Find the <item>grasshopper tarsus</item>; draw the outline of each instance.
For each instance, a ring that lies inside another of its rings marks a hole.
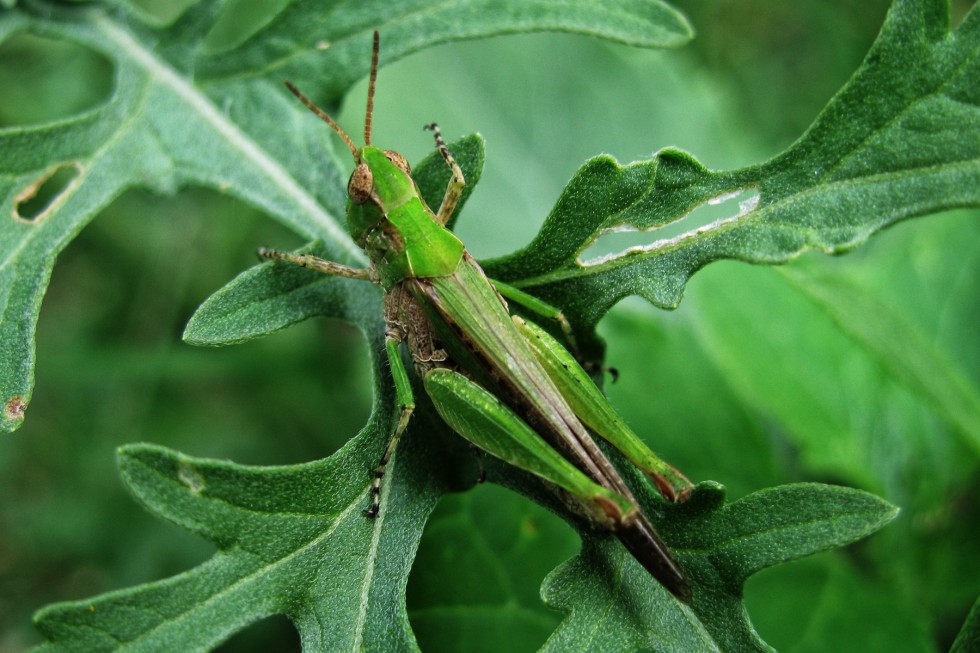
[[[372,483],[370,489],[371,505],[362,511],[365,516],[372,519],[376,517],[380,510],[380,499],[381,481],[384,474],[384,468],[387,461],[384,457],[376,468],[374,472]]]
[[[600,363],[588,361],[578,359],[584,370],[592,376],[600,375],[604,373],[608,373],[612,383],[616,383],[620,377],[620,373],[617,367],[611,366],[606,366]]]
[[[381,486],[387,466],[397,446],[401,436],[407,427],[415,407],[414,403],[403,403],[400,409],[399,420],[374,471],[372,483],[370,488],[371,504],[368,509],[364,510],[364,514],[371,518],[376,517],[380,509],[381,491]],[[389,342],[394,342],[396,347],[400,339],[389,339]]]

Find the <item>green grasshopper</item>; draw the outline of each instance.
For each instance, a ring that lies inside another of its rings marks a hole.
[[[505,296],[535,313],[564,321],[559,311],[514,288],[490,281],[459,239],[446,227],[465,184],[462,171],[445,145],[437,126],[432,123],[437,149],[453,173],[437,213],[433,213],[423,201],[403,155],[371,146],[371,129],[380,37],[375,31],[365,123],[364,146],[360,147],[326,114],[287,81],[286,87],[343,139],[357,164],[348,184],[347,224],[352,238],[368,255],[371,267],[359,269],[313,257],[262,248],[259,254],[334,275],[378,283],[385,290],[386,351],[400,408],[397,424],[374,475],[368,517],[378,515],[383,474],[415,407],[411,383],[398,347],[405,343],[426,391],[444,422],[478,448],[544,480],[572,510],[592,524],[615,533],[635,558],[662,584],[682,601],[689,602],[692,594],[683,571],[642,510],[628,486],[592,438],[595,434],[615,447],[644,472],[668,501],[684,500],[692,484],[674,468],[659,458],[628,428],[571,353],[542,328],[509,313]]]

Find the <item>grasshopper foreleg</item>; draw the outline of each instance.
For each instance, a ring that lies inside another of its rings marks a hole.
[[[455,209],[465,184],[465,179],[460,167],[449,151],[443,140],[440,129],[436,123],[425,125],[425,129],[433,131],[437,149],[452,171],[452,177],[448,185],[436,218],[437,222],[442,225],[446,225]]]
[[[369,268],[355,268],[310,255],[302,254],[294,254],[270,248],[261,247],[258,251],[258,255],[262,258],[284,261],[295,265],[324,273],[330,275],[362,280],[377,281],[376,272]]]

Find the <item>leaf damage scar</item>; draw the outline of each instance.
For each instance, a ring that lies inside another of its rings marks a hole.
[[[21,396],[17,395],[8,400],[5,406],[5,415],[8,420],[23,420],[27,406],[27,404]]]
[[[761,196],[755,187],[747,187],[716,196],[702,202],[682,216],[664,224],[658,224],[642,229],[626,222],[602,229],[591,243],[579,254],[579,264],[586,267],[599,265],[624,256],[666,248],[691,238],[711,233],[744,218],[758,207]],[[737,212],[732,213],[732,202],[737,202]],[[657,239],[650,243],[650,233]]]
[[[12,216],[15,220],[33,224],[39,222],[67,200],[77,188],[84,169],[79,161],[56,164],[50,167],[15,196]]]

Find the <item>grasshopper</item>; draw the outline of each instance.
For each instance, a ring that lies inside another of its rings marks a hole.
[[[371,145],[371,127],[380,38],[375,31],[364,132],[365,146],[358,148],[340,126],[288,81],[287,88],[340,136],[353,155],[356,165],[348,184],[347,223],[351,236],[370,258],[369,268],[354,268],[315,257],[262,248],[259,256],[288,262],[326,273],[380,284],[384,290],[385,346],[400,410],[392,435],[374,474],[368,517],[378,515],[383,474],[415,407],[411,383],[398,349],[404,342],[427,394],[445,423],[477,447],[544,480],[573,511],[593,525],[615,533],[634,557],[664,586],[683,602],[691,601],[691,591],[683,571],[662,540],[623,479],[592,437],[599,435],[645,473],[669,502],[685,499],[692,485],[681,473],[655,455],[625,424],[572,354],[543,328],[509,313],[506,297],[536,313],[561,321],[567,334],[572,333],[560,312],[514,288],[490,280],[447,225],[466,181],[435,124],[425,126],[433,131],[437,149],[453,173],[437,213],[433,213],[423,201],[403,155]]]

